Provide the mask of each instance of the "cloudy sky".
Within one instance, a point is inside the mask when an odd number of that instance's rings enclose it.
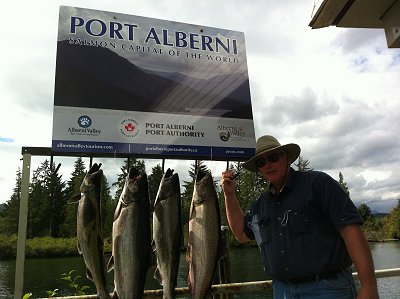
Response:
[[[275,135],[282,143],[295,142],[301,146],[303,158],[309,160],[312,168],[327,172],[337,180],[341,171],[350,190],[351,197],[356,204],[365,203],[375,211],[387,212],[396,205],[400,195],[400,138],[400,49],[388,49],[383,30],[328,28],[313,30],[308,26],[313,10],[314,0],[260,0],[242,1],[236,0],[198,1],[173,0],[119,1],[76,1],[40,0],[36,1],[9,1],[2,6],[0,61],[0,96],[1,100],[0,135],[0,203],[10,199],[18,167],[22,168],[21,151],[22,146],[37,147],[51,147],[52,121],[59,5],[63,5],[87,8],[240,31],[245,33],[249,79],[251,91],[256,137],[266,134]],[[62,163],[63,179],[69,178],[75,158],[56,158],[55,163]],[[122,163],[117,159],[107,159],[105,173],[117,174]],[[191,161],[166,160],[166,167],[187,170]],[[210,162],[210,167],[217,177],[227,163]],[[38,167],[45,157],[32,157],[32,171]],[[148,161],[153,165],[160,161]]]

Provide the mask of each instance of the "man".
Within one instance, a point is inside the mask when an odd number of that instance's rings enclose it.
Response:
[[[325,173],[316,171],[299,172],[290,167],[300,154],[300,147],[296,144],[281,145],[275,137],[263,136],[256,141],[256,155],[244,163],[243,168],[252,171],[258,171],[269,183],[269,189],[254,202],[248,213],[244,214],[236,198],[235,191],[236,184],[233,172],[225,171],[222,175],[222,186],[225,198],[226,212],[229,224],[234,235],[239,242],[247,242],[254,238],[257,242],[263,260],[265,272],[273,279],[274,299],[288,299],[295,298],[304,299],[341,298],[374,299],[379,298],[371,253],[367,242],[360,228],[362,221],[354,204],[336,181]],[[353,262],[359,276],[361,286],[357,296],[350,268]]]

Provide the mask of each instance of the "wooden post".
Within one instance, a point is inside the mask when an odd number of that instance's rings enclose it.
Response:
[[[26,238],[28,206],[29,188],[30,174],[31,154],[23,154],[23,163],[21,185],[20,205],[19,214],[18,232],[16,261],[15,280],[14,299],[21,299],[23,291],[24,273],[25,251]]]

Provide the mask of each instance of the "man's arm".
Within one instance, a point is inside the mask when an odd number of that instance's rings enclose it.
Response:
[[[345,226],[340,230],[341,236],[346,244],[347,250],[356,268],[361,286],[357,298],[360,299],[375,299],[379,298],[372,256],[368,243],[359,225],[357,224],[349,224]]]
[[[224,194],[227,219],[232,232],[237,240],[242,243],[250,241],[244,232],[244,221],[245,215],[240,206],[236,197],[235,192],[236,183],[233,179],[233,175],[230,171],[226,171],[222,173],[222,183],[221,183]]]

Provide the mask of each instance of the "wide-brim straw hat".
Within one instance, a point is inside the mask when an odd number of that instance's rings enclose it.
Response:
[[[281,145],[278,140],[274,136],[266,135],[259,138],[256,143],[256,152],[255,156],[251,158],[247,161],[243,163],[243,167],[248,170],[252,171],[256,171],[258,170],[255,164],[255,161],[262,156],[275,152],[287,151],[288,159],[292,164],[299,156],[301,151],[299,145],[292,143]]]

